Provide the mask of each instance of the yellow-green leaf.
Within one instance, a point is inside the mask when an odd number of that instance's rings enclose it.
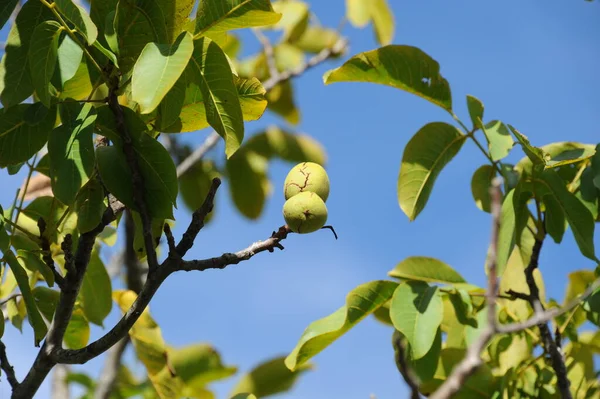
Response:
[[[312,358],[385,303],[391,298],[398,284],[392,281],[380,280],[363,284],[352,290],[346,297],[346,304],[330,315],[312,323],[307,327],[293,351],[285,359],[286,366],[291,370],[296,370]]]
[[[269,0],[204,0],[199,3],[196,16],[195,33],[195,38],[210,32],[220,32],[237,29],[269,25],[275,24],[282,18],[281,14],[275,12]]]
[[[285,366],[285,357],[276,357],[276,358],[263,362],[255,367],[249,372],[243,375],[230,394],[233,396],[237,394],[250,392],[260,398],[278,394],[288,391],[293,387],[300,375],[313,368],[311,364],[304,364],[292,371]]]
[[[86,10],[78,4],[74,4],[72,0],[55,0],[54,2],[61,14],[65,16],[75,27],[79,33],[87,39],[88,45],[92,45],[95,42],[98,35],[98,31],[96,25],[94,24]]]
[[[398,180],[398,198],[400,207],[412,222],[424,208],[428,200],[436,180],[443,168],[451,161],[461,148],[467,137],[455,127],[444,122],[434,122],[426,125],[420,129],[406,145],[404,152]]]
[[[387,274],[391,277],[406,280],[415,280],[427,282],[437,282],[449,284],[466,282],[462,276],[451,267],[445,263],[437,259],[428,257],[418,256],[413,256],[407,258],[401,262],[392,270]]]
[[[483,130],[487,139],[488,143],[489,154],[494,161],[497,161],[505,158],[513,147],[514,141],[507,128],[501,121],[495,120],[483,125]]]
[[[449,111],[452,109],[452,104],[450,88],[448,83],[439,72],[439,64],[435,60],[418,48],[405,45],[388,45],[378,49],[358,54],[347,61],[339,68],[326,72],[324,79],[325,85],[337,82],[367,82],[385,85],[397,88],[419,96]]]
[[[392,42],[394,35],[394,16],[387,0],[367,0],[370,2],[371,16],[377,40],[380,45],[388,45]]]
[[[112,284],[107,271],[100,257],[97,248],[92,252],[82,284],[81,291],[82,308],[87,320],[99,326],[103,326],[103,321],[108,315],[112,308]]]
[[[492,181],[496,175],[496,169],[490,165],[483,165],[477,169],[473,175],[471,182],[471,191],[477,207],[483,211],[489,213],[491,210],[491,204],[490,189]]]
[[[70,349],[79,349],[84,347],[88,344],[91,333],[89,323],[85,316],[83,311],[80,306],[76,306],[69,321],[64,337],[65,346]]]
[[[192,54],[194,47],[192,36],[189,32],[182,32],[172,45],[155,43],[148,43],[142,51],[133,68],[132,85],[132,100],[139,104],[141,114],[151,113],[156,108],[167,93],[175,84],[185,69]]]

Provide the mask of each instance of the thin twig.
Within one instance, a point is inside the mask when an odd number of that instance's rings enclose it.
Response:
[[[218,142],[220,137],[219,134],[213,131],[205,140],[202,145],[201,145],[195,150],[177,166],[177,177],[180,177],[193,167],[199,160],[203,158],[205,154],[215,146]]]
[[[0,368],[6,373],[7,379],[13,390],[17,388],[20,385],[17,379],[15,374],[14,369],[10,364],[6,352],[6,348],[3,342],[0,340]]]
[[[395,329],[392,339],[395,355],[395,362],[399,372],[411,390],[411,399],[418,399],[421,397],[419,393],[419,386],[418,379],[406,361],[405,347],[402,341],[402,335]]]
[[[274,76],[278,75],[278,69],[276,63],[273,46],[268,38],[258,29],[251,29],[263,47],[263,50],[265,55],[268,71],[270,76]]]
[[[53,399],[69,399],[70,395],[68,383],[67,379],[70,367],[67,365],[63,365],[59,364],[54,367],[52,378],[51,391],[51,395]]]
[[[459,364],[454,367],[451,374],[446,380],[430,397],[432,399],[450,398],[460,390],[468,377],[472,375],[483,363],[481,353],[497,331],[496,306],[498,287],[496,266],[497,268],[497,253],[498,237],[500,226],[502,195],[500,189],[501,181],[499,178],[495,178],[490,189],[491,200],[491,211],[493,220],[491,237],[486,264],[488,271],[487,319],[487,324],[479,337],[472,345],[468,347],[466,355]]]

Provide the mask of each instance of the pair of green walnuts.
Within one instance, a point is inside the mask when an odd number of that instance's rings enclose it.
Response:
[[[302,234],[310,233],[321,229],[327,221],[328,213],[325,203],[329,195],[330,185],[328,176],[324,168],[317,163],[309,162],[303,162],[293,167],[288,174],[284,183],[284,194],[286,201],[283,207],[283,215],[286,222],[291,231]]]

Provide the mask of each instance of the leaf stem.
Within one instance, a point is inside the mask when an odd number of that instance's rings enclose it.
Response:
[[[35,162],[37,158],[37,152],[33,157],[32,164],[27,163],[29,170],[21,196],[18,208],[16,208],[17,212],[15,216],[14,224],[11,224],[12,227],[11,232],[11,236],[14,234],[15,228],[18,222],[18,219],[20,215],[28,188],[34,169]],[[20,194],[17,194],[17,198],[18,196]]]

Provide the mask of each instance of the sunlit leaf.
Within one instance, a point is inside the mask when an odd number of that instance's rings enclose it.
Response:
[[[307,327],[295,348],[285,361],[286,366],[291,370],[296,370],[310,359],[315,356],[358,323],[385,303],[391,298],[398,284],[391,281],[380,280],[362,284],[350,292],[346,299],[346,305],[330,315],[312,323]]]
[[[488,142],[488,147],[491,158],[495,161],[501,160],[507,156],[514,145],[514,141],[506,125],[500,121],[495,120],[488,123],[482,127]]]
[[[275,24],[269,28],[284,31],[280,41],[288,41],[292,42],[302,35],[308,26],[309,18],[309,6],[305,2],[296,0],[280,0],[272,3],[274,11],[282,15],[281,19]]]
[[[220,354],[215,348],[207,344],[194,344],[181,347],[169,349],[169,361],[174,371],[178,377],[182,379],[186,386],[194,391],[206,386],[209,383],[230,377],[237,372],[237,367],[223,364]]]
[[[95,42],[98,35],[98,31],[96,26],[92,21],[89,15],[85,9],[71,0],[55,0],[54,3],[58,8],[61,14],[65,16],[75,27],[82,36],[86,38],[88,45],[91,45]]]
[[[540,166],[546,164],[546,156],[543,150],[537,147],[532,146],[528,138],[513,127],[513,126],[507,125],[521,146],[523,150],[531,162],[532,166]]]
[[[483,126],[484,105],[479,99],[471,95],[467,95],[467,104],[470,117],[474,128],[482,128]]]
[[[230,395],[234,395],[240,393],[250,392],[260,398],[278,394],[290,390],[301,375],[313,367],[309,364],[304,364],[296,368],[294,372],[289,370],[284,363],[285,357],[278,357],[262,363],[255,367],[250,371],[242,376],[240,380],[233,389]]]
[[[81,64],[83,53],[83,49],[68,35],[64,35],[61,42],[58,47],[57,54],[57,67],[55,73],[59,75],[59,84],[55,85],[58,91],[63,90],[66,83],[75,76]]]
[[[370,8],[371,16],[377,40],[380,45],[388,45],[392,42],[394,35],[394,16],[389,4],[388,5],[388,0],[370,0]]]
[[[274,158],[278,158],[288,162],[296,163],[303,162],[313,162],[324,166],[327,159],[324,147],[312,137],[306,134],[298,133],[294,134],[281,129],[275,126],[268,126],[265,131],[254,135],[246,141],[242,149],[254,152],[269,159]]]
[[[31,271],[35,271],[39,272],[47,283],[49,287],[53,286],[55,281],[55,277],[52,271],[46,263],[41,259],[40,254],[33,251],[19,249],[17,252],[17,257],[23,267],[28,269]]]
[[[414,280],[428,282],[438,282],[450,284],[455,283],[464,283],[465,281],[462,276],[451,267],[445,263],[437,259],[428,257],[417,256],[413,256],[407,258],[401,262],[392,270],[387,274],[391,277],[406,280]]]
[[[191,34],[187,32],[182,32],[172,45],[166,44],[148,43],[142,51],[133,68],[132,87],[133,101],[139,104],[141,114],[147,114],[153,111],[177,81],[185,69],[192,54],[194,46]]]
[[[89,341],[91,332],[88,320],[87,320],[81,307],[76,306],[70,319],[65,333],[64,340],[65,346],[70,349],[79,349],[85,347]]]
[[[200,2],[197,10],[195,28],[195,38],[210,32],[219,32],[243,28],[262,26],[269,25],[276,23],[282,18],[281,14],[274,12],[273,8],[269,0],[205,0]]]
[[[340,38],[338,31],[334,29],[322,27],[317,25],[309,25],[300,37],[292,43],[303,51],[310,53],[317,53],[333,46]]]
[[[432,346],[436,335],[436,332],[442,321],[443,315],[443,304],[439,289],[435,286],[431,287],[427,283],[416,281],[407,281],[398,285],[393,295],[390,307],[390,317],[396,329],[402,333],[407,339],[410,345],[410,352],[413,359],[417,359],[421,358],[427,354]]]
[[[412,222],[424,208],[428,200],[436,180],[442,170],[456,155],[465,141],[466,136],[453,126],[442,122],[433,122],[422,127],[411,139],[407,144],[404,150],[398,181],[398,199],[401,208]]]
[[[421,97],[449,111],[452,109],[451,94],[449,84],[439,73],[439,64],[423,51],[415,47],[404,45],[388,45],[378,49],[358,54],[336,69],[327,72],[324,76],[325,85],[336,82],[368,82],[386,85],[403,90]]]

